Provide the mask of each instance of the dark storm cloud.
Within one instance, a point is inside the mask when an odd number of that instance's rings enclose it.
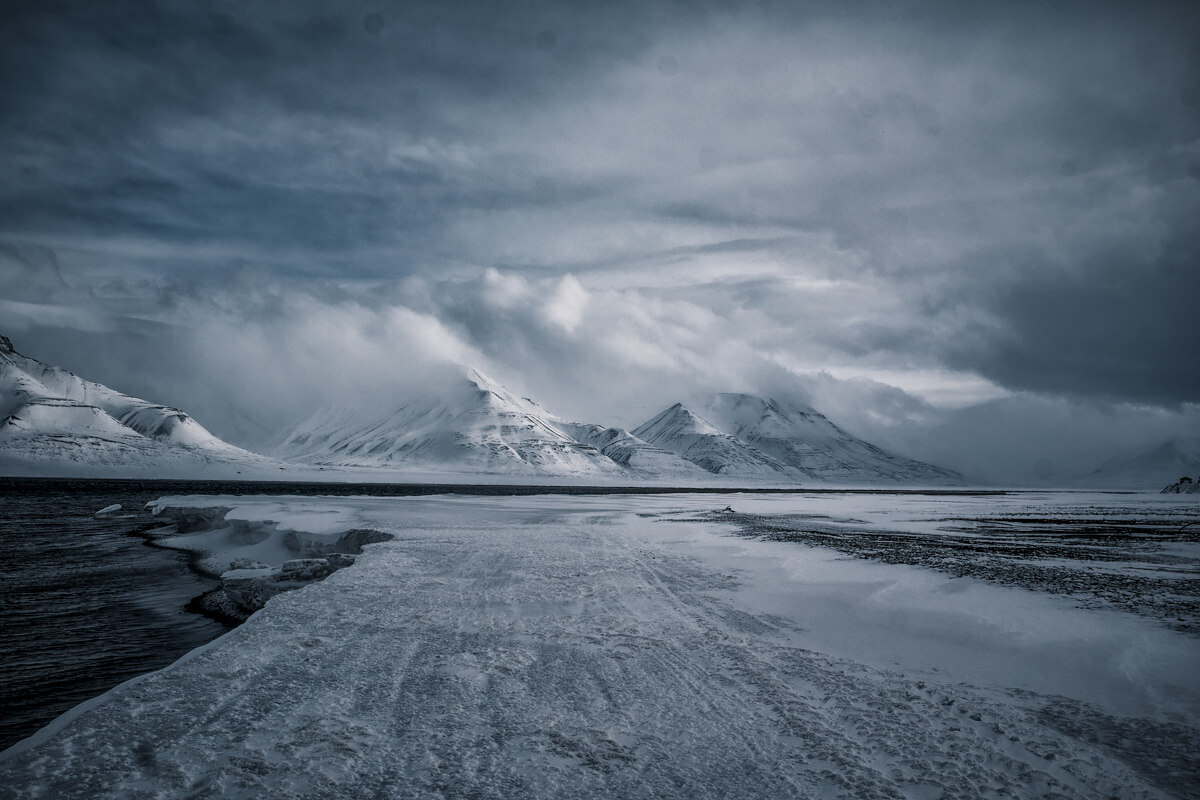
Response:
[[[439,212],[534,199],[496,162],[487,182],[466,182],[448,153],[397,152],[393,145],[410,143],[412,151],[448,138],[465,144],[487,141],[486,116],[545,99],[593,61],[612,61],[638,47],[640,15],[621,9],[565,17],[553,7],[490,15],[465,4],[413,4],[136,3],[95,5],[38,3],[9,7],[3,35],[5,189],[1,198],[6,232],[50,238],[108,230],[187,243],[214,237],[249,248],[269,249],[285,243],[326,254],[377,243],[408,244],[438,222]],[[553,52],[532,46],[539,25],[561,25]]]
[[[1200,338],[1200,314],[1195,313],[1200,291],[1200,234],[1180,219],[1170,237],[1134,251],[1121,250],[1083,255],[1073,270],[1066,271],[1036,259],[1022,265],[1035,279],[999,283],[980,305],[1007,325],[1006,335],[984,337],[947,347],[948,362],[972,366],[1003,385],[1080,396],[1131,398],[1170,405],[1200,398],[1200,371],[1187,353]],[[1192,220],[1200,219],[1200,203],[1189,207]]]

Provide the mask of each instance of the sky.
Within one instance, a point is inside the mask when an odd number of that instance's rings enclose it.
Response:
[[[6,1],[0,14],[0,330],[23,352],[132,394],[183,408],[220,436],[256,447],[328,405],[419,381],[433,363],[469,363],[563,417],[634,427],[671,403],[712,391],[752,391],[812,404],[848,430],[885,446],[998,482],[1056,481],[1123,451],[1200,431],[1200,7],[1194,3],[576,2],[287,2],[272,0],[71,3]]]

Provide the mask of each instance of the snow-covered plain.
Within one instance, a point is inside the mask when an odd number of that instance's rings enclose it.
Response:
[[[211,517],[210,558],[232,558],[256,541],[327,541],[350,529],[386,531],[392,540],[367,545],[355,564],[303,589],[276,596],[243,626],[165,669],[131,681],[76,709],[0,756],[0,785],[12,797],[1012,797],[1194,797],[1200,782],[1200,638],[1139,607],[1012,581],[1003,574],[942,571],[922,541],[974,539],[983,550],[999,530],[1040,529],[1059,521],[1063,546],[1012,560],[1050,559],[1085,574],[1095,565],[1158,576],[1149,589],[1192,596],[1200,573],[1199,512],[1193,498],[1170,495],[1012,494],[1008,495],[721,495],[349,498],[163,497],[160,508],[229,508]],[[854,557],[838,539],[821,548],[802,536],[855,533],[916,543],[915,565]],[[1073,546],[1093,552],[1104,534],[1114,555],[1131,542],[1126,560],[1075,558]],[[205,547],[204,531],[193,531],[190,546]]]

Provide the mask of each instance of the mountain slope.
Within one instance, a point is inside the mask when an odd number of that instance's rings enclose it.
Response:
[[[711,473],[724,476],[769,479],[794,479],[800,476],[796,470],[726,432],[719,429],[681,404],[677,403],[632,431],[633,435],[657,447],[677,455]]]
[[[593,446],[577,442],[552,423],[553,417],[530,399],[516,397],[477,370],[469,370],[412,388],[402,397],[391,397],[376,401],[374,409],[350,408],[319,411],[290,435],[277,452],[282,457],[326,466],[421,467],[438,470],[507,474],[612,478],[625,476],[627,472]]]
[[[233,474],[237,465],[267,469],[276,463],[222,441],[181,410],[132,397],[16,352],[9,339],[0,335],[0,464],[6,471],[79,474],[101,470],[106,474],[191,474],[226,465]]]
[[[602,454],[621,466],[630,469],[642,477],[692,480],[709,478],[710,474],[697,465],[678,456],[645,442],[624,429],[594,424],[561,422],[556,421],[555,426],[577,442],[595,447]]]
[[[950,470],[893,454],[847,433],[813,408],[782,403],[772,399],[743,394],[726,394],[712,395],[703,410],[707,418],[735,437],[815,480],[843,483],[881,482],[952,485],[962,483],[962,476]]]
[[[771,399],[742,394],[717,394],[702,404],[699,414],[678,403],[632,431],[635,436],[694,463],[717,475],[855,484],[874,483],[960,485],[963,477],[952,471],[889,453],[844,431],[814,409],[784,404]]]

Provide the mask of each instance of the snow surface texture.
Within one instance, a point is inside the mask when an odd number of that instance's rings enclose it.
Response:
[[[1187,797],[1199,786],[1200,640],[1119,608],[1082,609],[1070,598],[909,566],[844,557],[835,551],[745,536],[745,523],[815,514],[866,530],[935,537],[947,518],[1046,519],[1080,510],[1180,519],[1195,511],[1189,500],[1166,495],[1110,496],[1040,494],[997,497],[864,495],[350,498],[168,498],[162,505],[210,508],[213,522],[235,519],[326,537],[363,527],[390,532],[394,540],[367,546],[355,565],[306,588],[275,597],[243,626],[163,670],[134,680],[76,709],[0,757],[0,783],[10,797],[609,797],[614,798]],[[1170,541],[1194,579],[1199,555],[1195,541]]]
[[[114,472],[130,475],[186,474],[196,476],[234,476],[240,468],[260,474],[278,469],[280,463],[243,450],[216,438],[183,411],[131,397],[16,352],[7,337],[0,337],[0,470],[8,474],[110,475]]]

